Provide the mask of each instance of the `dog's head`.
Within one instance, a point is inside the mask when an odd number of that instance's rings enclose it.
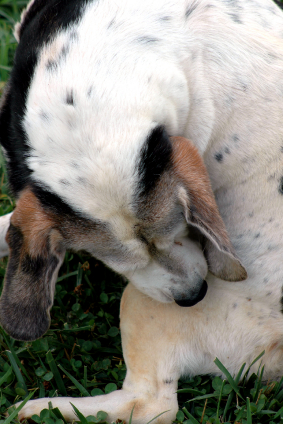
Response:
[[[164,124],[158,125],[148,111],[143,115],[140,110],[144,105],[137,104],[136,95],[130,107],[124,94],[119,108],[112,102],[104,102],[108,87],[97,86],[95,99],[91,97],[89,82],[84,87],[84,79],[68,72],[77,61],[78,45],[81,35],[78,28],[75,38],[73,28],[64,21],[65,11],[56,9],[58,2],[51,2],[52,8],[35,14],[37,6],[46,7],[45,2],[38,0],[32,2],[17,33],[21,38],[8,88],[2,102],[0,114],[0,138],[6,155],[11,189],[18,200],[7,236],[10,255],[0,306],[0,321],[5,330],[17,339],[32,340],[41,336],[49,327],[49,312],[52,305],[57,274],[67,249],[87,251],[117,272],[124,275],[146,294],[162,302],[176,302],[180,305],[194,305],[205,296],[207,286],[204,280],[208,270],[221,279],[234,281],[246,279],[246,273],[234,251],[216,205],[204,164],[193,144],[184,138],[169,138]],[[61,31],[58,37],[51,36],[55,20]],[[70,77],[72,82],[81,86],[81,92],[69,87]],[[71,1],[63,4],[72,12]]]

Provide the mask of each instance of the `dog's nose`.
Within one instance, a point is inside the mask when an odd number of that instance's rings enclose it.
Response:
[[[174,299],[177,304],[182,307],[188,307],[193,306],[202,300],[205,296],[207,292],[207,282],[204,280],[201,287],[199,291],[194,297],[190,296],[190,298],[184,298]]]

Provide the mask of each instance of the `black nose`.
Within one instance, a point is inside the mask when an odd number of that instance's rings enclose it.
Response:
[[[207,282],[204,280],[200,290],[196,297],[193,298],[189,297],[191,298],[176,300],[175,298],[175,303],[180,306],[183,307],[188,307],[193,306],[202,300],[205,296],[207,292]]]

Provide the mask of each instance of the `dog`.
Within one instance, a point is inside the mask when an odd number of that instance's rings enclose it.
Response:
[[[1,252],[5,253],[9,245],[9,259],[0,306],[0,323],[13,338],[33,341],[48,329],[56,279],[66,249],[85,250],[130,280],[121,300],[121,335],[127,374],[121,390],[92,398],[52,398],[53,407],[58,407],[68,421],[76,419],[70,401],[85,415],[94,415],[100,410],[107,411],[109,423],[118,419],[128,421],[134,406],[133,423],[144,424],[166,410],[154,423],[170,424],[178,411],[176,388],[180,375],[222,374],[213,361],[216,355],[232,374],[236,374],[243,363],[249,363],[264,350],[264,378],[279,378],[283,365],[282,265],[283,151],[283,12],[270,0],[121,0],[117,3],[106,0],[31,0],[14,32],[19,43],[11,76],[2,100],[0,119],[1,142],[6,157],[11,189],[17,201],[13,214],[0,220],[2,236]],[[49,398],[27,402],[20,412],[20,418],[27,418],[47,407]]]

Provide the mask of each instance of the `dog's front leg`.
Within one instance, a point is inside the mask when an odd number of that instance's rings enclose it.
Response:
[[[35,414],[39,414],[41,410],[48,407],[48,402],[52,402],[53,407],[58,407],[67,421],[78,420],[71,405],[72,402],[85,416],[95,415],[102,410],[108,413],[107,421],[110,423],[119,419],[128,423],[133,409],[132,424],[144,424],[156,417],[154,424],[169,424],[175,419],[178,408],[176,389],[178,380],[180,376],[180,365],[176,359],[176,345],[171,337],[172,331],[176,332],[174,328],[168,328],[166,321],[166,305],[155,301],[139,292],[131,283],[125,290],[121,303],[121,327],[123,351],[127,368],[127,374],[122,389],[109,394],[94,397],[76,398],[67,398],[59,397],[50,399],[46,398],[28,402],[19,413],[19,419],[28,418]],[[157,310],[156,305],[160,306],[161,310]]]

